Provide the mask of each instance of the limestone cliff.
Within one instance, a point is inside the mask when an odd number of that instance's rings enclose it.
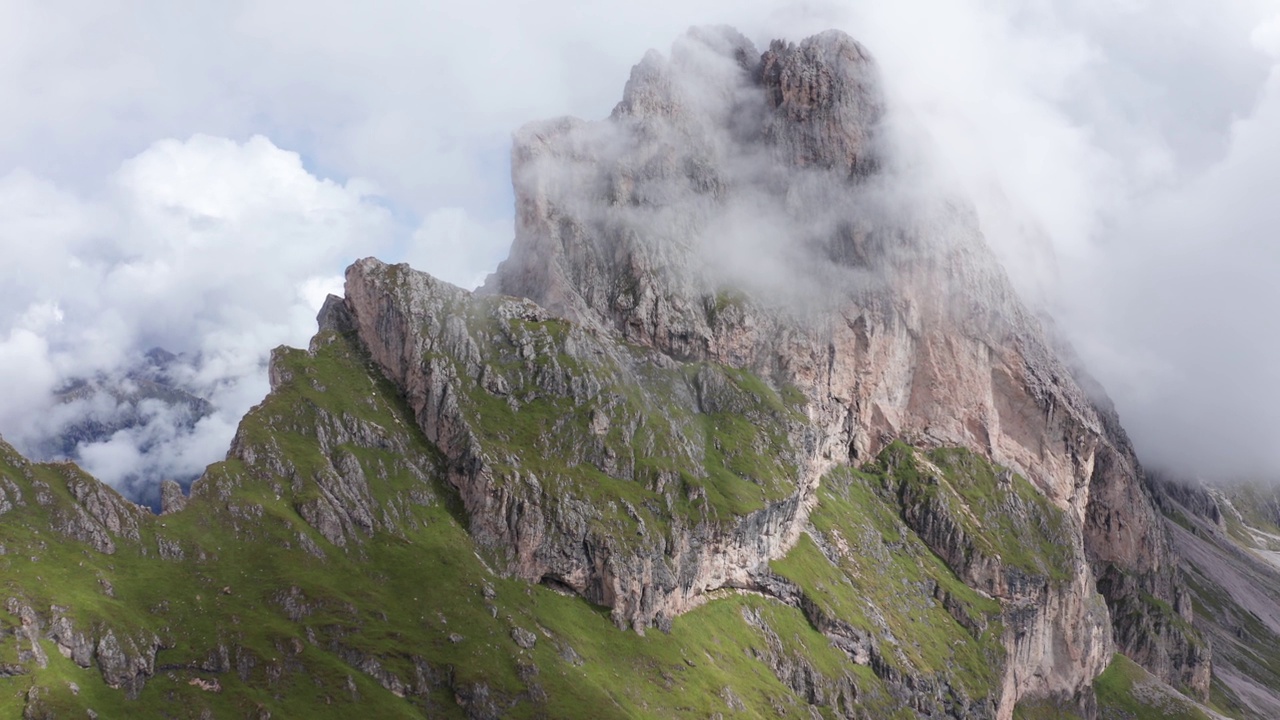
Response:
[[[695,30],[675,44],[670,60],[651,53],[637,66],[611,119],[600,124],[561,120],[527,126],[516,137],[513,160],[518,225],[512,252],[485,289],[530,298],[564,317],[611,327],[627,339],[680,359],[700,358],[748,369],[804,391],[817,454],[814,467],[867,460],[894,437],[920,444],[967,446],[1022,473],[1080,524],[1076,540],[1093,566],[1082,587],[1098,581],[1112,608],[1152,596],[1181,607],[1168,540],[1127,439],[1106,398],[1088,395],[1034,317],[1022,306],[982,236],[974,213],[962,196],[922,181],[882,94],[875,62],[859,43],[834,30],[795,44],[775,42],[763,55],[730,29]],[[1118,633],[1121,645],[1169,680],[1202,676],[1207,657],[1174,660],[1182,640]]]
[[[380,367],[407,392],[421,427],[451,460],[451,480],[465,499],[474,536],[506,558],[508,572],[556,583],[612,608],[619,624],[662,626],[719,587],[759,587],[759,569],[791,550],[806,527],[823,477],[835,467],[867,463],[895,438],[923,447],[967,447],[1023,475],[1066,516],[1069,577],[1025,585],[1003,557],[976,553],[958,518],[903,497],[906,522],[969,584],[1003,601],[1011,631],[1000,714],[1007,717],[1018,697],[1072,696],[1087,688],[1109,659],[1112,640],[1162,678],[1206,692],[1208,657],[1174,629],[1143,625],[1144,603],[1162,602],[1190,612],[1180,596],[1167,538],[1126,437],[1105,400],[1087,395],[1035,318],[1021,305],[961,194],[919,181],[868,51],[843,33],[828,32],[795,44],[775,42],[763,55],[732,29],[695,29],[676,43],[669,59],[650,52],[634,70],[613,116],[601,123],[562,119],[529,125],[517,133],[512,157],[518,224],[511,253],[481,294],[525,297],[536,305],[493,297],[483,302],[422,275],[364,260],[349,269],[344,311]],[[782,463],[765,473],[739,472],[761,486],[759,503],[712,514],[700,509],[664,522],[680,501],[700,499],[689,478],[714,479],[706,458],[725,442],[699,426],[711,415],[751,411],[753,450],[774,452]],[[595,529],[586,496],[545,486],[580,465],[645,488],[649,509],[625,500],[618,511],[644,541],[632,548]],[[555,436],[535,433],[537,452],[562,464],[538,470],[491,427],[495,408],[527,413],[531,399],[552,400],[564,412],[589,412],[589,431],[577,436],[564,416],[546,418]],[[768,392],[796,392],[794,407],[775,407],[733,378],[735,369],[766,380]],[[669,453],[668,468],[654,470],[644,456]],[[639,446],[621,458],[606,437]],[[555,317],[569,322],[552,333],[537,329]],[[657,431],[650,420],[657,408],[671,420]],[[513,318],[528,324],[521,334],[502,330]],[[489,322],[461,322],[467,312],[488,316]],[[1100,589],[1116,619],[1093,601]],[[468,394],[474,380],[493,398]]]

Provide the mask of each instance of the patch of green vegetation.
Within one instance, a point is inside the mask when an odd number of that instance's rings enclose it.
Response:
[[[785,406],[799,412],[802,408],[808,404],[808,399],[801,389],[794,385],[789,383],[782,386],[779,392],[780,398]]]
[[[735,314],[740,320],[742,311],[747,303],[747,297],[740,292],[728,289],[722,289],[713,296],[704,296],[704,304],[707,321],[713,327],[719,325],[721,320]]]
[[[1069,547],[1070,531],[1066,516],[1023,478],[996,467],[965,449],[939,449],[923,455],[901,442],[894,442],[862,470],[839,468],[824,478],[811,522],[825,549],[806,535],[786,558],[773,564],[774,571],[796,583],[824,614],[839,619],[878,639],[881,648],[893,648],[884,661],[902,669],[947,676],[971,698],[988,697],[999,678],[1004,657],[1000,603],[970,588],[943,559],[913,530],[907,518],[920,516],[921,507],[955,525],[971,548],[947,548],[962,565],[972,558],[964,552],[984,554],[1032,576],[1056,583],[1070,579],[1074,560]]]
[[[1228,534],[1237,542],[1247,547],[1252,547],[1257,543],[1254,534],[1250,532],[1246,524],[1242,521],[1240,516],[1232,512],[1229,508],[1224,510],[1222,517],[1227,529]]]
[[[1280,536],[1280,493],[1273,486],[1262,484],[1241,483],[1220,488],[1247,525],[1271,535]],[[1235,517],[1228,508],[1224,514],[1231,517]]]
[[[1175,695],[1163,687],[1143,669],[1127,657],[1117,654],[1109,666],[1094,682],[1101,717],[1129,720],[1209,720],[1208,715],[1184,698]]]
[[[884,661],[901,670],[946,677],[971,699],[988,697],[1000,677],[1004,656],[999,603],[968,588],[903,522],[889,480],[870,467],[866,472],[841,467],[824,478],[811,522],[834,556],[830,559],[808,535],[803,536],[787,557],[772,564],[774,571],[798,585],[823,614],[838,619],[871,636],[884,651]]]
[[[1020,475],[997,467],[969,450],[961,448],[942,448],[931,451],[921,458],[908,446],[898,440],[884,450],[876,462],[877,469],[893,482],[905,503],[932,507],[933,511],[942,513],[963,530],[972,552],[996,558],[1028,575],[1042,577],[1056,583],[1069,581],[1075,575],[1069,522],[1064,511],[1057,507]]]
[[[592,350],[593,337],[559,320],[502,319],[497,312],[473,312],[468,318],[468,331],[485,363],[474,379],[456,359],[434,358],[451,366],[460,391],[457,399],[483,454],[500,482],[534,474],[543,492],[538,502],[583,500],[601,513],[592,521],[622,549],[648,541],[639,527],[661,534],[669,529],[671,507],[685,515],[685,523],[728,522],[793,493],[798,470],[789,427],[803,420],[790,393],[786,401],[763,380],[745,371],[701,363],[668,369],[656,368],[636,357],[622,363],[608,352]],[[716,401],[732,407],[733,411],[701,412],[695,386],[704,373],[718,379]],[[515,482],[508,487],[518,493],[536,492]]]
[[[863,629],[871,627],[871,623],[867,615],[868,607],[848,576],[824,556],[808,533],[802,535],[796,545],[786,557],[771,564],[774,571],[799,585],[810,600],[816,603],[824,614]]]
[[[0,611],[0,662],[24,665],[30,674],[0,679],[0,715],[17,716],[33,702],[57,716],[83,715],[88,707],[105,717],[298,716],[451,717],[767,717],[808,715],[807,697],[822,689],[818,712],[832,718],[856,702],[861,713],[877,717],[912,717],[875,673],[921,675],[969,701],[986,702],[997,691],[1005,660],[1000,603],[968,587],[907,523],[904,502],[933,502],[965,531],[975,548],[1029,574],[1060,580],[1062,516],[1027,483],[959,450],[921,454],[896,442],[871,467],[835,469],[823,482],[809,532],[773,568],[806,595],[805,612],[757,595],[728,593],[672,621],[670,633],[618,630],[606,608],[492,573],[467,527],[440,453],[423,436],[407,403],[370,363],[352,337],[322,332],[311,351],[279,350],[272,369],[279,386],[240,426],[234,458],[210,467],[184,511],[160,517],[137,515],[138,538],[115,534],[116,553],[107,555],[50,530],[76,509],[68,484],[93,481],[71,466],[29,465],[0,443],[0,475],[21,489],[24,501],[0,522],[0,591],[44,616],[63,615],[92,638],[111,630],[131,656],[157,643],[156,672],[136,700],[104,684],[97,668],[78,668],[47,639],[40,641],[48,666],[36,667],[17,633],[22,618]],[[804,393],[743,371],[702,362],[667,368],[597,350],[589,333],[558,320],[535,321],[498,313],[501,299],[487,298],[448,310],[465,327],[440,330],[466,335],[470,359],[434,354],[420,359],[448,385],[479,459],[514,499],[567,517],[569,503],[606,553],[625,554],[681,523],[725,524],[794,493],[799,460],[790,439],[804,419]],[[872,641],[876,669],[856,663],[813,626],[814,617],[846,624]],[[324,535],[306,517],[324,514]],[[1026,523],[1002,518],[1012,508]]]

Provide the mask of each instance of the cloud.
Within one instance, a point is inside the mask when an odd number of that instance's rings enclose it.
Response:
[[[0,407],[0,430],[12,434],[30,401],[63,379],[125,366],[153,344],[189,353],[190,382],[219,389],[227,407],[245,407],[266,385],[223,381],[253,376],[267,346],[306,342],[315,300],[351,258],[378,253],[471,286],[502,257],[512,218],[508,152],[511,132],[527,121],[566,114],[600,119],[617,103],[630,68],[650,48],[665,48],[690,25],[731,22],[759,45],[839,26],[878,57],[894,100],[917,116],[940,156],[974,197],[988,235],[1023,293],[1055,314],[1093,371],[1111,391],[1144,459],[1209,473],[1280,472],[1280,460],[1263,451],[1280,388],[1263,359],[1275,355],[1267,308],[1277,306],[1265,273],[1277,265],[1270,248],[1269,166],[1280,166],[1280,149],[1270,143],[1280,7],[1274,0],[1054,1],[903,0],[891,3],[758,0],[540,5],[499,0],[446,4],[395,0],[366,7],[328,0],[271,0],[188,3],[175,12],[138,2],[12,0],[0,6],[0,189],[0,360],[5,407]]]
[[[1280,305],[1280,286],[1270,278],[1280,269],[1274,196],[1280,159],[1280,74],[1275,41],[1279,6],[1275,2],[980,3],[909,0],[900,3],[858,4],[850,12],[851,32],[866,43],[881,62],[889,91],[919,118],[937,149],[976,201],[985,230],[1022,294],[1050,313],[1113,398],[1144,462],[1185,474],[1221,479],[1242,476],[1279,477],[1280,385],[1280,337],[1269,315]]]
[[[1280,426],[1280,374],[1272,360],[1280,351],[1280,334],[1271,328],[1271,308],[1280,307],[1280,287],[1269,278],[1280,268],[1274,230],[1280,223],[1273,197],[1280,159],[1280,75],[1275,52],[1277,5],[1272,2],[1218,4],[1189,0],[1167,3],[940,4],[909,1],[921,22],[903,23],[904,4],[880,5],[867,12],[868,38],[899,101],[915,109],[945,159],[971,190],[988,235],[1021,292],[1057,317],[1060,327],[1113,398],[1144,462],[1180,473],[1220,479],[1242,476],[1280,477],[1280,456],[1273,439]]]
[[[431,272],[438,278],[472,290],[483,282],[486,276],[507,255],[513,236],[512,221],[504,219],[484,221],[474,218],[463,208],[449,207],[436,210],[429,214],[413,234],[403,260],[416,268],[432,268]]]
[[[24,415],[30,408],[39,407],[46,402],[47,396],[57,382],[57,376],[50,361],[47,343],[42,337],[25,328],[15,328],[10,331],[7,338],[0,342],[0,392],[6,400],[1,410],[7,428],[20,427]]]
[[[279,344],[304,345],[315,330],[314,316],[327,293],[341,290],[340,270],[356,256],[386,252],[403,231],[364,182],[340,184],[313,176],[297,156],[258,136],[243,143],[198,134],[186,141],[162,140],[121,164],[95,196],[78,196],[22,170],[0,179],[0,243],[12,260],[0,268],[0,331],[8,331],[0,346],[0,376],[7,401],[0,408],[0,433],[29,449],[87,418],[108,427],[127,415],[138,422],[101,442],[85,442],[76,452],[88,470],[138,493],[161,477],[190,478],[225,452],[240,416],[267,393],[265,358]],[[176,416],[189,410],[180,404],[130,395],[131,373],[145,363],[142,353],[153,346],[182,354],[163,368],[177,387],[212,402],[212,413],[202,418]],[[95,380],[93,393],[57,407],[50,392],[77,378]]]
[[[1280,304],[1280,287],[1274,280],[1280,265],[1280,246],[1274,241],[1280,213],[1273,194],[1280,180],[1280,66],[1275,67],[1253,111],[1233,124],[1225,157],[1189,181],[1136,201],[1113,234],[1113,246],[1099,251],[1093,263],[1076,265],[1077,317],[1087,359],[1094,360],[1105,373],[1136,442],[1152,462],[1178,471],[1213,476],[1275,476],[1280,467],[1280,452],[1274,439],[1280,428],[1280,370],[1280,334],[1272,316]]]

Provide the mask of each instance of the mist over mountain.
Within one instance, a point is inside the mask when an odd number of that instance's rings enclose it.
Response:
[[[0,322],[6,329],[0,348],[0,433],[37,456],[70,425],[86,422],[112,423],[120,411],[138,413],[137,429],[96,440],[78,454],[88,468],[135,497],[154,497],[160,477],[191,479],[224,453],[240,417],[266,393],[266,356],[276,344],[305,342],[325,294],[339,283],[334,274],[357,247],[376,248],[388,237],[388,216],[356,183],[347,188],[309,175],[296,154],[284,152],[262,137],[239,143],[199,135],[184,143],[164,140],[122,165],[103,195],[85,198],[18,171],[0,181],[4,210],[0,216],[6,254],[0,298]],[[167,385],[209,403],[192,418],[189,401],[154,397],[148,406],[117,407],[154,346],[178,353],[166,366]],[[101,379],[109,392],[67,399],[68,384]]]
[[[1113,397],[1145,460],[1191,475],[1268,477],[1280,467],[1269,440],[1280,381],[1265,362],[1277,349],[1259,309],[1279,302],[1265,273],[1277,263],[1268,233],[1275,220],[1266,187],[1278,152],[1272,141],[1278,8],[1267,2],[1089,4],[940,2],[817,4],[699,2],[612,6],[597,13],[530,13],[495,1],[442,11],[394,2],[374,12],[288,2],[199,4],[181,16],[147,12],[132,20],[95,4],[23,2],[8,6],[10,67],[22,69],[0,77],[0,94],[12,110],[0,135],[0,238],[6,253],[0,304],[1,432],[26,447],[27,420],[54,407],[53,389],[76,378],[124,372],[132,358],[157,345],[210,360],[194,373],[218,412],[200,443],[205,462],[218,458],[238,418],[266,393],[266,348],[307,340],[310,319],[351,258],[366,254],[407,261],[466,287],[476,287],[507,253],[513,221],[507,171],[511,129],[536,116],[604,117],[635,59],[694,24],[733,18],[756,45],[839,26],[875,49],[894,106],[910,109],[930,171],[962,185],[1021,297],[1049,314]]]
[[[369,256],[347,266],[341,293],[324,296],[307,349],[277,346],[264,364],[256,342],[294,332],[331,282],[322,270],[362,231],[392,242],[403,224],[364,183],[320,180],[267,140],[162,142],[123,166],[114,196],[96,205],[107,241],[72,222],[60,249],[77,282],[54,275],[36,257],[11,291],[29,302],[5,346],[21,375],[5,381],[53,411],[24,427],[119,475],[114,482],[138,496],[217,441],[217,422],[237,418],[227,452],[188,486],[161,480],[158,517],[71,462],[36,463],[0,441],[0,565],[9,595],[0,614],[0,712],[27,717],[168,716],[642,717],[789,716],[952,718],[1269,717],[1279,705],[1278,507],[1265,488],[1212,490],[1146,472],[1111,401],[1046,317],[1057,292],[1035,272],[1070,229],[1021,200],[955,161],[936,125],[893,91],[893,78],[865,45],[839,29],[760,45],[729,26],[697,26],[637,63],[607,118],[534,120],[514,133],[510,166],[515,218],[510,254],[475,291]],[[247,159],[259,170],[222,185],[210,166]],[[94,332],[114,321],[127,331],[97,354]],[[271,389],[240,418],[237,414],[262,373]],[[131,349],[158,336],[176,353]],[[245,262],[245,255],[270,248],[275,263]]]
[[[208,454],[221,448],[198,448],[204,430],[200,424],[211,422],[215,409],[209,401],[184,389],[184,379],[194,361],[154,347],[121,375],[75,379],[53,391],[58,403],[32,425],[39,429],[28,433],[27,455],[39,461],[72,460],[133,499],[159,511],[161,480],[171,480],[185,487],[203,472]],[[221,438],[214,436],[212,442],[220,444]]]

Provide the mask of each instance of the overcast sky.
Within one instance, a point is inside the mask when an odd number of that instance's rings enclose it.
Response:
[[[126,433],[81,453],[88,468],[116,484],[148,463],[160,474],[189,475],[222,456],[239,417],[266,392],[264,358],[275,344],[306,345],[325,292],[338,291],[344,265],[365,254],[406,261],[458,284],[472,287],[504,257],[511,238],[510,133],[525,121],[559,115],[603,118],[619,98],[630,67],[650,48],[664,50],[689,25],[728,22],[762,45],[838,26],[860,40],[880,59],[892,100],[916,113],[991,221],[990,236],[1026,296],[1048,307],[1114,398],[1145,462],[1213,475],[1280,473],[1280,241],[1280,2],[1187,0],[765,2],[734,0],[569,3],[273,0],[168,3],[91,0],[0,0],[0,396],[0,433],[22,445],[50,430],[49,392],[71,378],[117,373],[150,346],[186,353],[184,383],[213,399],[218,411],[192,431],[164,438],[151,461],[138,456],[142,435]],[[1017,241],[1028,227],[1046,236],[1054,259]]]

